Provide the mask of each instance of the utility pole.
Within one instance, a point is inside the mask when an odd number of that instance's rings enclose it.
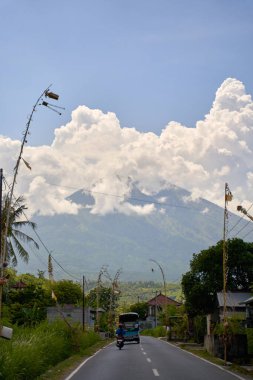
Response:
[[[227,205],[230,200],[231,202],[233,197],[231,192],[227,183],[225,183],[224,211],[224,215],[223,238],[223,304],[223,314],[224,336],[224,361],[226,366],[227,360],[227,345],[228,333],[227,329],[228,329],[227,306],[227,281],[228,269],[227,265],[228,257],[227,243],[228,225],[228,214]]]
[[[106,271],[106,267],[104,266],[102,266],[99,273],[97,281],[96,294],[96,320],[95,331],[99,332],[99,327],[100,323],[99,318],[100,320],[99,315],[100,297],[100,293],[101,287],[102,277]]]
[[[113,328],[113,320],[115,316],[114,314],[114,310],[113,306],[114,300],[116,294],[119,294],[119,291],[117,290],[119,285],[118,284],[119,278],[121,273],[121,269],[118,269],[113,279],[111,277],[107,271],[106,273],[107,277],[111,282],[111,292],[110,296],[109,315],[108,321],[109,323],[110,331],[112,334]]]

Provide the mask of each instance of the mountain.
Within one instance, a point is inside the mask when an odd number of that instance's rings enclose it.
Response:
[[[153,203],[157,211],[145,216],[114,213],[103,215],[91,214],[89,208],[82,208],[77,215],[36,216],[33,220],[37,223],[39,235],[57,262],[64,268],[66,273],[54,261],[55,277],[68,278],[67,272],[79,278],[84,274],[88,278],[96,278],[102,265],[108,265],[108,271],[113,275],[118,269],[122,268],[121,280],[151,280],[162,281],[162,276],[159,267],[149,259],[156,260],[162,267],[167,281],[179,281],[182,274],[188,270],[192,255],[215,244],[222,239],[223,231],[224,210],[208,201],[203,199],[193,202],[184,202],[191,194],[183,189],[173,186],[169,189],[162,191],[155,195],[147,196],[135,187],[127,202],[137,205]],[[30,260],[28,266],[20,263],[18,268],[19,272],[37,272],[37,269],[47,270],[47,253],[40,243],[41,248],[37,253],[33,250],[30,255]],[[69,197],[73,202],[84,205],[92,205],[95,199],[89,194],[79,191]],[[229,222],[233,225],[240,219],[236,215],[231,214]]]

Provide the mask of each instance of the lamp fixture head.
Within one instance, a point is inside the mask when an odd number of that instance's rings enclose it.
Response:
[[[46,91],[45,92],[45,96],[55,100],[58,100],[59,99],[59,95],[52,92]]]

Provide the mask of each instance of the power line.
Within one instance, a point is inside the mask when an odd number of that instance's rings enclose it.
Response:
[[[253,232],[252,228],[251,230],[242,237],[242,239],[245,239],[249,234]]]
[[[248,221],[234,236],[234,237],[238,236],[241,231],[245,229],[243,228],[246,228],[249,224],[250,223],[252,222],[250,221]]]
[[[181,205],[171,204],[164,202],[159,202],[153,199],[151,200],[146,200],[134,197],[129,196],[128,198],[127,196],[127,200],[132,200],[144,203],[150,204],[154,204],[162,206],[166,206],[170,207],[181,208],[191,210],[198,212],[201,212],[198,209]],[[82,189],[82,190],[86,192],[91,194],[95,194],[113,197],[117,198],[121,198],[125,199],[126,195],[119,195],[110,193],[100,192],[83,188]],[[65,188],[75,190],[77,191],[81,189],[79,188],[70,186],[57,185],[57,184],[47,182],[49,185],[61,188]]]
[[[62,265],[53,257],[51,253],[47,247],[44,243],[37,231],[34,229],[33,231],[46,251],[47,253],[51,255],[52,258],[59,267],[67,274],[74,279],[80,281],[80,278],[77,278],[71,274],[71,273],[64,269]],[[23,214],[25,218],[29,223],[30,221],[29,219],[23,210]],[[9,188],[10,190],[10,187],[7,182],[5,178],[4,177],[4,181],[8,189]],[[17,199],[13,194],[14,199],[16,199],[17,201]]]
[[[240,218],[235,224],[228,232],[229,234],[245,217],[245,215],[242,215]],[[247,210],[247,212],[250,210],[253,205],[253,202],[251,205]],[[247,223],[245,227],[249,224]],[[240,229],[239,233],[241,231]],[[235,236],[237,236],[236,234]]]

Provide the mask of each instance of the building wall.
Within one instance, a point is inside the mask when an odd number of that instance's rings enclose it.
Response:
[[[82,324],[83,320],[83,309],[80,307],[75,307],[71,305],[67,305],[59,308],[60,313],[56,307],[48,307],[47,310],[47,320],[50,322],[60,318],[61,319],[65,318],[70,320],[75,323],[79,323]],[[85,325],[92,326],[94,325],[94,321],[91,318],[90,308],[85,308],[84,311],[85,311],[84,315]]]

